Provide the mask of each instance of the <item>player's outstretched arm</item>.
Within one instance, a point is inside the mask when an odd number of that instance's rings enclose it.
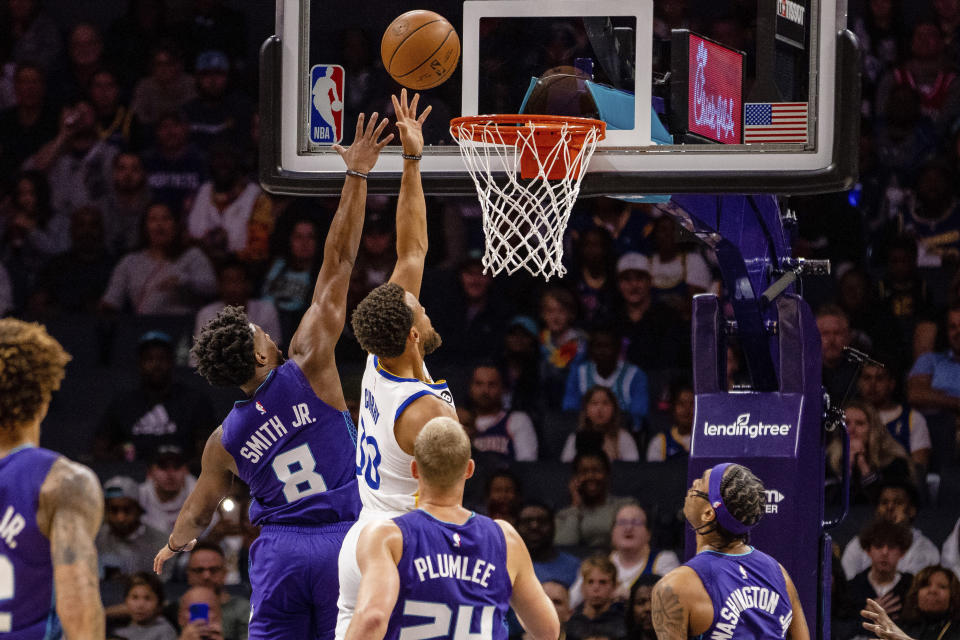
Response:
[[[882,640],[914,640],[894,623],[881,605],[873,599],[868,598],[866,601],[866,607],[860,612],[862,617],[869,621],[862,623],[863,628],[873,633]]]
[[[810,640],[810,636],[805,617],[797,590],[788,573],[781,565],[781,570],[784,576],[792,607],[792,620],[787,630],[787,637],[791,640]]]
[[[210,435],[205,445],[201,460],[201,473],[193,490],[187,498],[179,514],[167,544],[159,550],[154,560],[153,568],[158,575],[162,573],[164,563],[180,551],[190,551],[196,543],[196,538],[208,527],[219,504],[228,492],[234,475],[237,474],[236,463],[221,443],[222,425]]]
[[[398,598],[400,582],[397,566],[403,551],[402,532],[392,520],[369,524],[359,536],[356,552],[358,563],[362,576],[354,615],[345,635],[346,640],[382,640],[387,630],[390,617]]]
[[[559,619],[555,608],[536,576],[528,550],[522,539],[513,527],[505,521],[497,520],[498,524],[504,532],[507,546],[507,555],[508,569],[513,585],[510,603],[527,633],[533,640],[554,640],[559,637],[560,631]]]
[[[675,569],[662,578],[655,586],[651,596],[652,621],[658,640],[686,640],[688,636],[689,610],[682,598],[683,584],[683,576]]]
[[[97,554],[94,541],[103,519],[103,494],[97,477],[88,468],[60,457],[52,467],[41,488],[38,513],[38,524],[41,530],[50,540],[56,598],[56,610],[67,639],[103,639],[105,632],[105,618],[99,590]]]
[[[345,179],[338,207],[325,240],[323,261],[316,282],[312,300],[290,342],[289,354],[299,365],[318,393],[329,394],[333,381],[324,379],[321,375],[332,372],[335,377],[334,349],[344,326],[346,317],[346,302],[351,273],[357,256],[363,223],[367,190],[366,179],[348,174]],[[337,145],[333,147],[343,158],[348,171],[365,174],[372,170],[384,146],[392,140],[393,134],[381,137],[389,121],[384,118],[378,122],[378,113],[373,113],[368,124],[364,124],[364,114],[359,115],[353,144],[348,149]],[[343,404],[342,391],[338,391],[339,403]]]
[[[428,243],[425,199],[421,179],[419,161],[404,158],[400,192],[398,198],[396,220],[397,244],[397,263],[390,280],[419,298]],[[424,144],[422,126],[433,107],[427,106],[418,117],[416,113],[420,94],[416,94],[408,104],[407,91],[403,88],[399,98],[392,96],[399,131],[405,156],[422,156]]]

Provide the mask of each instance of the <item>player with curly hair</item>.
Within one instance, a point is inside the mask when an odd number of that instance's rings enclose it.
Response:
[[[683,511],[686,519],[696,533],[697,554],[685,564],[672,570],[657,583],[652,593],[652,618],[658,639],[680,639],[696,636],[745,639],[786,638],[793,640],[809,640],[809,633],[797,591],[787,571],[772,557],[748,545],[749,530],[758,523],[764,512],[764,485],[750,470],[740,464],[722,463],[704,471],[703,476],[694,480],[686,495]]]
[[[389,281],[373,290],[359,303],[352,316],[352,327],[359,343],[369,353],[363,377],[356,465],[363,509],[357,523],[346,536],[340,556],[340,608],[336,638],[344,637],[354,610],[361,578],[356,548],[361,529],[367,522],[394,517],[416,508],[417,482],[410,473],[415,440],[422,427],[431,419],[437,417],[456,418],[452,395],[445,382],[431,379],[423,358],[438,348],[441,340],[419,300],[428,242],[426,208],[419,170],[419,159],[423,149],[422,123],[430,112],[429,105],[417,116],[418,94],[408,103],[405,89],[394,101],[403,148],[404,164],[396,216],[397,242],[397,263]]]
[[[209,438],[203,451],[201,475],[182,508],[166,546],[158,551],[153,567],[157,573],[174,554],[191,549],[209,523],[221,500],[229,493],[234,475],[249,485],[252,498],[250,519],[262,532],[250,549],[251,613],[248,638],[310,638],[326,640],[333,637],[336,620],[337,557],[343,538],[361,510],[354,464],[356,431],[347,408],[333,352],[345,325],[347,293],[361,235],[367,193],[366,176],[393,135],[382,135],[388,121],[374,113],[366,126],[360,113],[353,143],[349,148],[333,145],[348,167],[340,201],[326,238],[323,263],[318,274],[311,303],[290,341],[288,361],[264,329],[250,322],[242,307],[227,307],[204,326],[192,349],[200,373],[215,386],[239,386],[248,397],[236,405]]]
[[[104,638],[104,614],[99,592],[97,555],[94,540],[103,518],[103,496],[99,482],[93,471],[54,452],[39,447],[40,426],[47,413],[54,392],[60,387],[70,357],[41,325],[9,318],[0,320],[0,582],[9,589],[0,605],[0,636],[28,639],[59,637],[61,628],[68,638]]]

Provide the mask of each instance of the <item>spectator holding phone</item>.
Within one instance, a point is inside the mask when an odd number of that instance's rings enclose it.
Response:
[[[178,640],[224,640],[221,624],[221,610],[218,596],[212,588],[204,586],[194,586],[186,591],[180,599],[178,614],[178,621],[181,631]]]

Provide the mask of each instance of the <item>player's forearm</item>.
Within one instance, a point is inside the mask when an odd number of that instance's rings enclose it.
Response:
[[[317,302],[330,284],[332,277],[339,274],[348,279],[357,257],[364,219],[365,206],[367,193],[367,181],[363,178],[347,175],[343,186],[339,205],[327,235],[324,247],[324,260],[321,268],[322,276],[318,276],[312,301]]]
[[[177,549],[186,545],[201,535],[211,523],[214,514],[222,496],[216,497],[204,498],[193,493],[186,500],[177,519],[168,539],[170,546]]]
[[[400,194],[398,200],[396,225],[397,233],[397,253],[399,260],[415,258],[425,259],[428,249],[428,241],[425,198],[422,186],[419,161],[411,160],[404,160]]]
[[[56,611],[68,640],[105,638],[105,620],[104,611],[100,597],[97,570],[96,551],[91,540],[84,541],[76,540],[59,543],[54,548],[54,584],[56,596]]]
[[[353,617],[346,633],[345,640],[381,640],[386,633],[389,620],[389,614],[377,608],[365,607],[357,610]]]
[[[908,402],[916,408],[921,408],[944,409],[954,411],[960,410],[960,399],[941,391],[927,387],[928,388],[913,386],[908,384]]]

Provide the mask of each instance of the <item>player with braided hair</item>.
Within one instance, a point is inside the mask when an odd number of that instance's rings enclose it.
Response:
[[[809,633],[796,589],[786,570],[773,558],[748,545],[749,531],[760,519],[764,510],[764,485],[750,470],[739,464],[723,463],[706,470],[702,477],[695,479],[687,493],[683,511],[688,522],[696,533],[697,554],[685,564],[671,571],[658,582],[652,594],[652,619],[659,640],[683,640],[695,636],[722,640],[731,639],[789,638],[793,640],[809,640]]]
[[[251,640],[272,638],[332,639],[337,616],[337,559],[344,536],[357,517],[361,507],[354,465],[356,430],[348,412],[333,352],[345,325],[348,288],[361,237],[367,192],[366,179],[392,135],[382,136],[388,120],[379,121],[375,112],[364,127],[364,114],[359,115],[353,144],[349,148],[333,145],[348,168],[339,205],[326,238],[323,263],[318,274],[311,304],[290,341],[288,362],[267,332],[249,320],[242,307],[227,307],[205,325],[192,348],[201,374],[214,386],[239,386],[248,397],[236,404],[207,442],[203,453],[201,475],[181,511],[166,545],[158,552],[153,566],[157,574],[174,554],[191,549],[210,522],[221,500],[229,493],[234,475],[249,484],[251,494],[250,519],[262,532],[250,549],[251,613],[248,632]]]

